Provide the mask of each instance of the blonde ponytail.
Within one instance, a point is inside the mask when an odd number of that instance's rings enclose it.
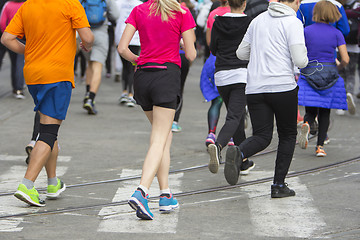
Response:
[[[169,17],[172,18],[174,18],[174,12],[180,12],[184,14],[186,13],[185,10],[182,9],[179,3],[175,0],[154,0],[150,7],[151,13],[152,14],[153,14],[156,16],[160,15],[163,22],[164,21],[168,21]]]

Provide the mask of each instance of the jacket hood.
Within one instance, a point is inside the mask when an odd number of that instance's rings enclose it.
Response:
[[[238,33],[241,32],[242,26],[246,26],[246,29],[251,18],[245,15],[244,15],[240,17],[226,16],[217,16],[217,23],[219,27],[218,29],[222,34],[227,35],[234,35],[234,33]]]
[[[292,16],[296,16],[296,12],[290,7],[284,4],[276,2],[271,2],[269,5],[268,9],[268,13],[273,17],[279,17]]]

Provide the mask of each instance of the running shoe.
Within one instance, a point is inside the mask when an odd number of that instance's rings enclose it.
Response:
[[[115,74],[114,82],[115,81],[116,82],[120,82],[120,75],[119,74]]]
[[[97,114],[97,110],[95,108],[95,102],[93,101],[89,98],[89,100],[88,98],[83,106],[83,108],[87,110],[89,115],[95,115]]]
[[[120,104],[124,104],[128,102],[128,94],[127,93],[123,93],[120,97],[119,102]]]
[[[181,132],[182,130],[181,126],[179,126],[179,125],[175,120],[172,125],[171,131],[174,132]]]
[[[251,170],[255,167],[255,163],[253,161],[246,158],[246,160],[242,162],[240,169],[240,175],[248,175],[250,171]]]
[[[310,134],[312,135],[316,135],[318,130],[318,124],[317,117],[313,123],[309,125],[310,127]]]
[[[295,196],[295,191],[289,188],[288,187],[287,183],[282,183],[284,184],[275,184],[271,185],[271,198],[282,198],[291,196]]]
[[[150,211],[150,210],[148,206],[148,201],[149,195],[143,196],[140,190],[136,190],[129,200],[128,203],[136,212],[137,217],[138,217],[145,220],[151,220],[153,219],[153,215]]]
[[[323,157],[327,156],[326,152],[324,150],[323,146],[318,145],[316,148],[316,156],[319,157]]]
[[[356,111],[356,107],[353,97],[351,93],[347,93],[347,97],[348,111],[351,115],[355,115]]]
[[[336,115],[341,116],[345,115],[345,111],[342,109],[337,109],[336,111]]]
[[[55,199],[58,198],[61,193],[66,190],[66,186],[58,177],[57,181],[57,185],[56,186],[52,185],[48,185],[47,190],[47,198],[51,199]]]
[[[90,94],[90,92],[87,92],[86,91],[85,96],[83,100],[83,104],[85,104],[89,98]]]
[[[221,159],[221,147],[217,144],[219,143],[214,143],[216,144],[209,144],[208,147],[208,151],[210,155],[210,161],[208,165],[208,167],[211,173],[217,173],[218,171]]]
[[[310,132],[310,127],[308,123],[306,122],[302,124],[301,128],[298,143],[299,141],[299,145],[302,149],[306,149],[308,144],[308,136]]]
[[[22,201],[23,201],[32,206],[44,207],[45,205],[45,201],[40,199],[37,191],[34,186],[32,189],[27,189],[25,185],[24,184],[20,184],[17,190],[14,195],[17,198]]]
[[[21,90],[14,90],[14,97],[17,99],[25,99],[25,96],[23,91]]]
[[[134,107],[136,103],[135,99],[131,96],[132,97],[128,97],[128,101],[124,104],[128,107]]]
[[[326,137],[324,141],[324,145],[325,145],[329,144],[331,140],[330,139],[327,134]]]
[[[27,152],[27,157],[25,161],[27,165],[28,163],[29,165],[30,155],[30,154],[34,147],[32,144],[28,144],[25,148],[26,154]]]
[[[171,192],[169,196],[169,194],[164,194],[160,195],[159,207],[159,211],[163,213],[167,213],[173,210],[174,209],[178,208],[179,205],[177,199],[173,197],[173,195]]]
[[[207,138],[205,143],[207,147],[209,144],[215,144],[216,136],[215,134],[211,132],[211,133],[208,134]]]
[[[234,146],[235,145],[233,139],[234,138],[231,138],[227,145],[230,146]]]
[[[243,161],[242,160],[240,149],[236,146],[231,146],[227,148],[225,164],[224,171],[224,173],[226,181],[231,185],[233,185],[237,184],[241,167]]]
[[[106,78],[111,78],[111,73],[106,73]]]

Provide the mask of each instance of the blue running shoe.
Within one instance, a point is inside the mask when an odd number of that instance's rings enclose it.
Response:
[[[148,206],[148,200],[149,196],[147,194],[144,198],[140,190],[136,190],[129,200],[128,203],[136,212],[137,217],[138,217],[145,220],[151,220],[153,219],[153,215],[150,211],[149,207]]]
[[[170,193],[170,197],[166,196],[168,194],[164,195],[160,195],[159,207],[159,211],[164,213],[169,212],[174,209],[178,208],[179,205],[177,199],[172,196],[174,195]]]

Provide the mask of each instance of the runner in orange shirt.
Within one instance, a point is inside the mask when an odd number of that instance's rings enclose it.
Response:
[[[92,49],[93,37],[84,9],[78,0],[55,0],[51,1],[35,0],[29,0],[22,5],[2,35],[1,42],[8,48],[17,53],[25,55],[24,77],[30,93],[34,100],[35,106],[34,111],[40,111],[40,133],[36,144],[30,155],[31,160],[21,184],[14,195],[21,200],[31,205],[38,206],[45,206],[45,202],[39,199],[39,195],[33,184],[44,166],[45,166],[48,178],[47,198],[57,198],[66,188],[65,184],[56,177],[56,165],[58,152],[57,135],[61,122],[65,119],[71,96],[72,88],[75,88],[73,67],[76,48],[76,31],[78,32],[82,41],[80,45],[83,49],[88,50]],[[26,46],[16,39],[23,38],[26,34]]]

